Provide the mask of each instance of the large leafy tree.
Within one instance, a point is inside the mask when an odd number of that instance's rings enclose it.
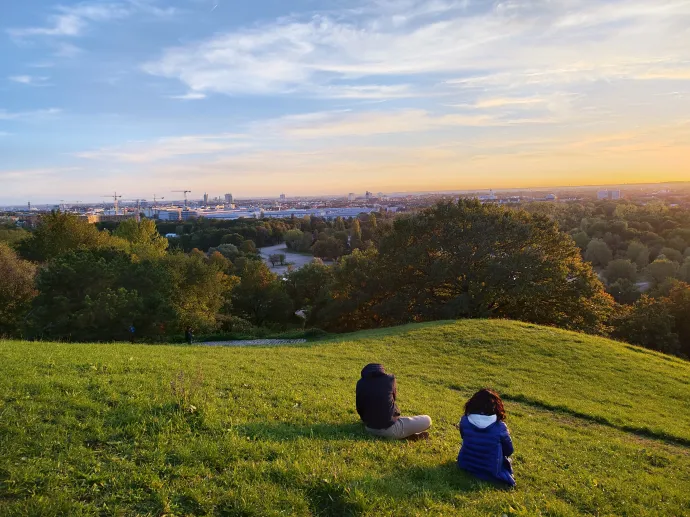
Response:
[[[5,243],[0,242],[0,336],[14,336],[19,334],[23,319],[30,306],[31,301],[36,294],[34,286],[34,279],[36,268],[32,263],[23,260]]]
[[[339,315],[329,326],[347,329],[396,324],[404,322],[470,317],[504,317],[592,332],[603,332],[613,303],[589,264],[584,263],[572,239],[559,231],[557,225],[548,218],[468,200],[462,200],[457,203],[443,203],[414,215],[397,219],[390,230],[381,237],[379,253],[371,257],[373,265],[362,268],[367,272],[349,271],[345,276],[337,273],[333,291],[334,304],[347,307],[347,311],[328,311]],[[348,261],[344,261],[343,270],[354,269]]]
[[[142,219],[140,222],[135,219],[129,219],[120,223],[113,235],[129,242],[131,246],[131,252],[140,259],[152,259],[164,256],[169,245],[168,240],[159,234],[154,221],[150,219]]]
[[[168,326],[175,321],[175,313],[171,304],[172,295],[170,275],[160,263],[151,261],[135,262],[129,253],[111,248],[80,249],[66,253],[50,261],[39,273],[37,279],[38,296],[34,299],[30,322],[30,331],[36,337],[66,340],[93,341],[106,341],[127,338],[129,326],[134,325],[140,337],[154,337],[165,333]]]
[[[631,343],[663,352],[676,354],[680,351],[678,335],[674,330],[675,321],[666,301],[660,299],[656,299],[643,295],[634,305],[622,307],[619,314],[613,319],[613,336]]]
[[[218,325],[217,316],[229,301],[230,293],[238,281],[236,277],[227,275],[223,270],[228,265],[216,260],[209,260],[202,252],[194,252],[187,255],[182,253],[169,254],[163,261],[168,274],[171,288],[170,302],[175,313],[175,320],[173,326],[179,330],[190,327],[197,331],[212,331],[217,329]]]
[[[273,325],[282,326],[289,320],[293,312],[293,306],[282,282],[276,275],[272,273],[262,261],[245,261],[240,276],[241,280],[232,293],[233,312],[257,326]]]
[[[99,231],[93,224],[75,215],[56,211],[42,217],[37,228],[30,237],[21,241],[18,246],[19,253],[26,259],[36,262],[45,262],[64,253],[81,248],[96,248],[113,247],[128,248],[127,243],[121,239],[114,238],[106,231]]]

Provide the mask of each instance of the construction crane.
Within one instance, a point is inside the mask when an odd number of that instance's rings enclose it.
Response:
[[[184,208],[186,211],[187,207],[187,194],[193,192],[190,190],[177,190],[171,192],[183,193],[184,195]]]
[[[158,209],[157,208],[157,201],[160,200],[164,200],[165,198],[163,197],[157,198],[155,194],[154,194],[153,198],[154,202],[154,210]]]
[[[137,222],[140,222],[141,218],[141,199],[126,199],[121,201],[136,201],[137,205],[137,209],[135,218]]]
[[[123,197],[121,196],[123,195],[117,195],[117,191],[116,193],[115,191],[113,195],[109,195],[103,196],[101,197],[105,197],[112,198],[114,202],[114,209],[115,215],[118,215],[118,200]]]

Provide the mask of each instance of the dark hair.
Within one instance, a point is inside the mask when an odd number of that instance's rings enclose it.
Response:
[[[506,417],[503,403],[497,392],[486,388],[479,391],[469,399],[465,406],[465,415],[473,414],[492,415],[496,415],[499,422],[500,421],[504,421]]]

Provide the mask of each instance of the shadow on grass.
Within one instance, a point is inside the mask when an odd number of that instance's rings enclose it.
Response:
[[[350,422],[340,423],[315,423],[311,425],[297,425],[279,422],[252,423],[241,425],[236,428],[239,434],[254,439],[266,439],[280,441],[296,440],[304,438],[326,440],[371,440],[376,439],[366,433],[362,424]]]
[[[422,492],[433,494],[435,498],[448,501],[453,499],[459,493],[469,493],[487,489],[510,490],[507,485],[495,484],[480,480],[458,468],[455,460],[449,460],[445,462],[431,466],[415,466],[404,469],[397,469],[388,476],[382,478],[376,482],[377,489],[383,492],[387,492],[396,497],[405,496],[413,496]]]
[[[502,394],[503,399],[537,408],[567,415],[585,421],[601,425],[627,433],[633,434],[639,437],[662,441],[670,444],[690,447],[690,439],[680,437],[660,431],[642,427],[617,424],[602,416],[592,415],[578,411],[562,405],[551,404],[534,399],[521,394],[514,395],[508,394]]]

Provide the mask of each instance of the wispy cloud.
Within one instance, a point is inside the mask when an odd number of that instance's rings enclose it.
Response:
[[[8,79],[13,82],[26,85],[33,86],[45,86],[50,78],[42,76],[20,75],[10,76]]]
[[[172,99],[185,100],[201,100],[207,98],[206,94],[198,92],[188,92],[188,93],[181,95],[176,95],[170,96],[168,97]]]
[[[55,116],[61,113],[63,111],[57,108],[51,108],[47,109],[17,112],[11,112],[4,109],[0,109],[0,120],[32,121]]]
[[[557,82],[563,84],[575,79],[605,80],[625,75],[662,59],[675,63],[690,44],[690,33],[677,26],[680,20],[690,18],[690,2],[686,0],[658,0],[652,3],[638,0],[608,2],[604,5],[598,0],[557,2],[524,0],[482,2],[409,0],[393,2],[379,0],[366,3],[365,8],[315,16],[305,19],[293,17],[252,28],[243,28],[188,45],[168,49],[159,60],[146,63],[142,68],[150,74],[177,79],[195,91],[212,91],[234,95],[249,94],[328,94],[330,87],[334,97],[341,97],[342,85],[372,90],[376,96],[386,95],[365,83],[383,78],[391,96],[404,96],[396,89],[415,76],[463,74],[454,84],[470,87],[533,85]]]
[[[57,5],[54,9],[55,13],[48,17],[47,24],[40,26],[17,28],[11,28],[7,31],[12,38],[20,39],[34,37],[76,37],[82,35],[92,23],[105,22],[124,19],[137,12],[141,12],[160,17],[173,15],[178,11],[174,8],[161,8],[146,0],[126,0],[118,2],[85,2],[70,6]]]
[[[214,135],[193,135],[158,139],[151,142],[133,142],[124,146],[77,153],[76,157],[95,160],[113,160],[134,163],[142,163],[168,160],[175,157],[209,154],[216,154],[246,148],[249,144],[243,140],[245,135],[225,133]]]

